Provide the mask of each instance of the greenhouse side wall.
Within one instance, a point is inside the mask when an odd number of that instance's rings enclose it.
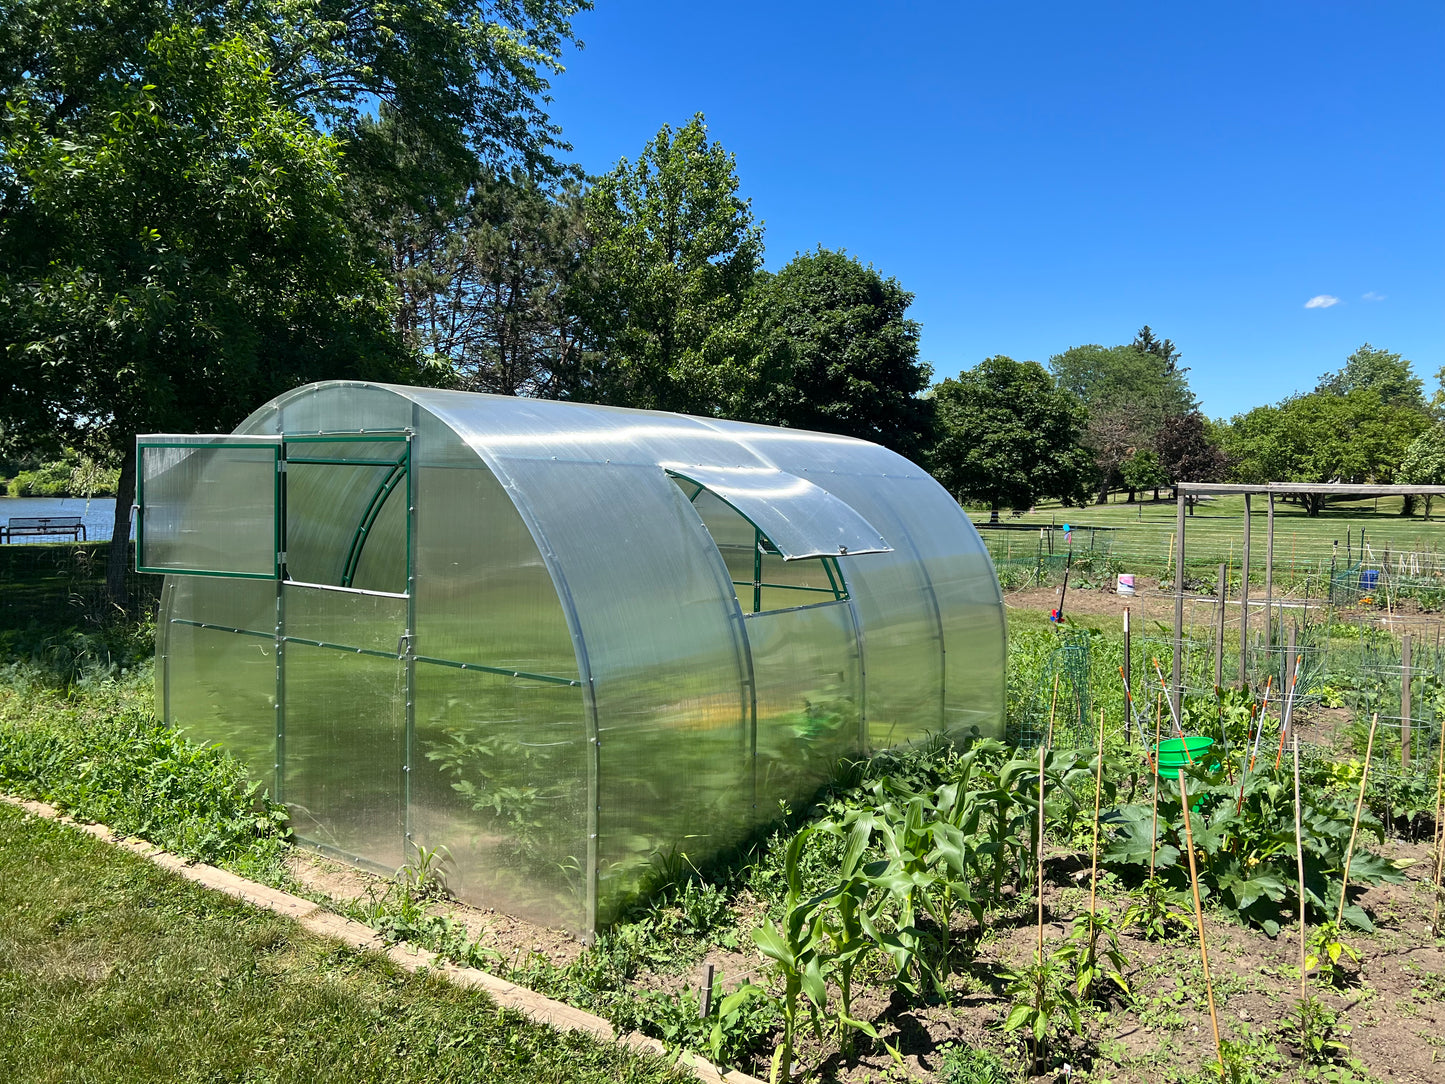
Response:
[[[463,899],[581,934],[592,931],[588,909],[590,726],[574,644],[555,584],[528,527],[498,478],[450,428],[423,410],[418,419],[417,540],[417,613],[414,732],[410,763],[409,822],[413,840],[423,847],[445,846],[452,859],[452,889]]]
[[[675,484],[656,468],[592,462],[508,457],[501,465],[523,502],[552,509],[545,517],[546,545],[564,574],[568,603],[574,608],[594,692],[597,723],[596,925],[610,924],[658,871],[657,857],[677,848],[698,855],[713,853],[735,840],[753,821],[746,679],[736,606],[720,560],[707,560],[701,529]]]

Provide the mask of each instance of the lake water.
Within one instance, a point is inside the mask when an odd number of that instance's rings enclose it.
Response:
[[[80,516],[86,528],[88,541],[110,540],[115,520],[115,501],[113,497],[98,497],[88,501],[83,498],[22,498],[0,497],[0,524],[12,517],[41,516]],[[48,542],[69,540],[67,536],[32,536],[24,538],[25,542]]]

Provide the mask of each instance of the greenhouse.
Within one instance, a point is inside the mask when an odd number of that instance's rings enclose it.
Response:
[[[939,734],[1002,733],[1006,629],[998,585],[983,543],[958,505],[925,471],[888,450],[853,438],[655,412],[354,382],[329,382],[296,389],[259,408],[232,434],[139,437],[137,567],[166,575],[159,620],[157,682],[164,718],[196,740],[222,743],[289,808],[297,837],[345,860],[391,872],[425,848],[445,847],[457,897],[587,937],[615,920],[679,854],[698,864],[778,817],[779,802],[805,803],[841,760]]]

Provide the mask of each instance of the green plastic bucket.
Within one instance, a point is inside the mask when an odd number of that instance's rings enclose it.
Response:
[[[1215,740],[1206,736],[1190,736],[1182,739],[1170,739],[1160,743],[1157,750],[1158,773],[1161,777],[1172,778],[1176,776],[1178,769],[1197,763],[1206,758]]]

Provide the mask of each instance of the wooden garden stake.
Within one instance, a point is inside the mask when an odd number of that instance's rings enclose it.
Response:
[[[699,1018],[706,1020],[711,1011],[715,969],[715,965],[711,962],[704,965],[699,1004]]]
[[[1297,849],[1297,868],[1300,911],[1299,950],[1300,960],[1300,996],[1302,1004],[1307,998],[1306,973],[1306,902],[1304,864],[1303,859],[1300,796],[1300,776],[1298,738],[1293,735],[1292,740],[1294,763],[1295,828]]]
[[[1090,928],[1089,935],[1092,943],[1096,910],[1099,827],[1103,763],[1103,748],[1105,717],[1101,708],[1097,752],[1096,785],[1091,871],[1090,920]]]
[[[1437,838],[1435,849],[1434,887],[1435,891],[1431,927],[1436,937],[1441,935],[1440,913],[1441,905],[1441,887],[1442,871],[1445,871],[1445,823],[1442,823],[1442,796],[1445,796],[1445,733],[1439,737],[1439,761],[1437,767],[1437,790],[1435,808],[1435,815]]]
[[[1367,741],[1367,749],[1362,776],[1360,791],[1354,816],[1352,830],[1345,856],[1340,902],[1336,922],[1337,929],[1342,922],[1346,899],[1351,859],[1366,789],[1374,739],[1378,720],[1378,711],[1372,715],[1371,727]]]
[[[1190,819],[1188,798],[1184,772],[1181,767],[1177,773],[1185,831],[1194,906],[1211,1021],[1218,1059],[1222,1072],[1224,1068],[1221,1042],[1210,973],[1205,932],[1199,892],[1197,872]]]
[[[1227,576],[1227,565],[1221,564],[1218,571],[1216,624],[1214,644],[1214,683],[1217,690],[1223,685],[1223,665]]]
[[[1152,815],[1150,874],[1151,879],[1155,876],[1157,852],[1157,821],[1160,779],[1158,768],[1157,753],[1160,741],[1162,722],[1162,710],[1156,713],[1155,749],[1153,810]]]
[[[1038,923],[1037,928],[1038,962],[1042,964],[1043,952],[1044,910],[1043,893],[1043,849],[1045,810],[1044,789],[1046,748],[1041,746],[1039,750],[1039,773],[1037,857],[1037,869]]]

